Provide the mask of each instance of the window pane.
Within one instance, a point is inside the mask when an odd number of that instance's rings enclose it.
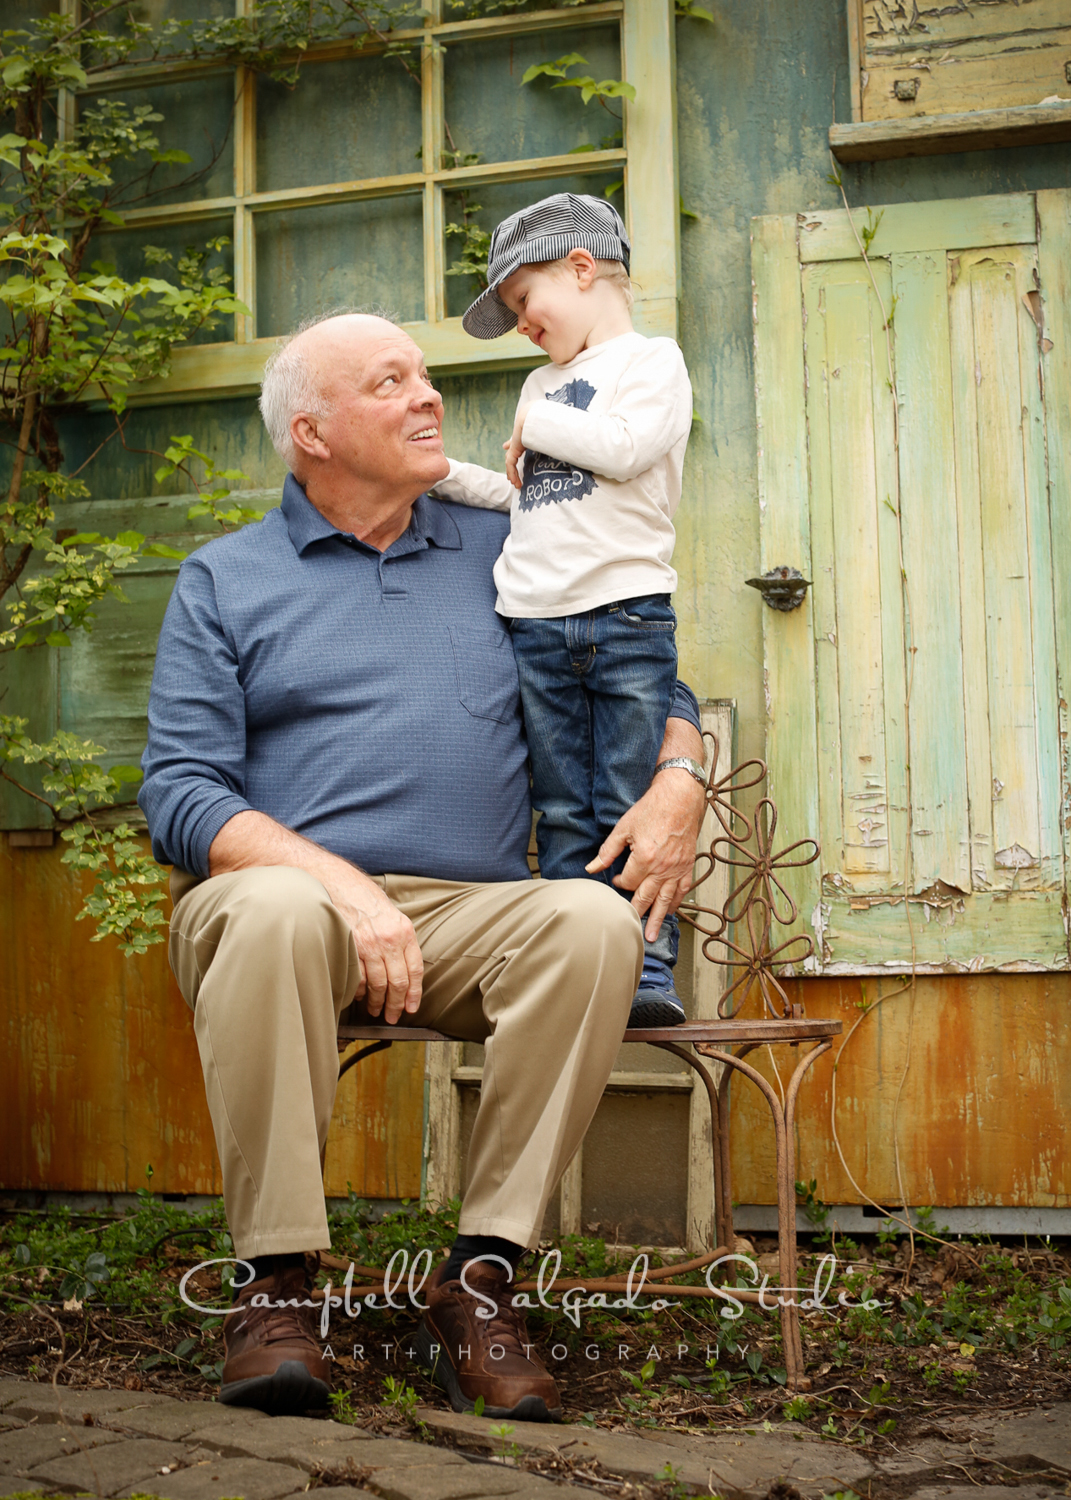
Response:
[[[620,180],[620,174],[604,171],[590,175],[577,174],[569,177],[488,185],[445,196],[445,218],[447,225],[462,223],[466,206],[470,222],[490,232],[509,214],[557,193],[569,192],[602,198],[607,187]],[[446,280],[447,316],[460,316],[480,291],[480,284],[473,276],[450,274],[449,267],[457,263],[461,254],[462,236],[449,233],[446,238],[446,261],[448,269]],[[624,192],[619,187],[610,200],[618,213],[624,216]]]
[[[257,189],[264,191],[420,171],[421,101],[417,53],[417,80],[409,76],[399,58],[379,56],[324,63],[306,63],[294,90],[265,77],[257,81]]]
[[[219,237],[226,237],[228,242],[222,249],[211,253],[208,268],[222,265],[233,278],[233,248],[230,241],[234,221],[228,217],[177,225],[155,226],[101,234],[90,243],[83,266],[88,270],[95,262],[103,262],[126,280],[134,280],[146,274],[178,284],[178,261],[188,250],[203,251],[208,242]],[[214,343],[232,340],[234,336],[233,316],[219,317],[211,328],[205,327],[194,334],[191,343]],[[171,260],[151,265],[144,254],[148,245],[169,252]]]
[[[424,316],[422,206],[418,195],[405,196],[259,214],[256,218],[257,268],[257,331],[259,338],[287,334],[299,321],[337,306],[378,304],[404,321],[418,321]]]
[[[113,173],[116,182],[123,185],[122,207],[145,207],[231,195],[233,188],[233,73],[225,71],[210,76],[173,83],[155,83],[144,88],[111,92],[99,98],[84,96],[81,107],[83,111],[105,107],[117,101],[131,111],[147,105],[165,118],[147,125],[163,150],[184,150],[191,162],[155,165],[145,151],[131,162],[118,164]]]
[[[234,17],[234,0],[138,0],[133,5],[122,7],[102,17],[96,29],[118,35],[124,35],[129,31],[128,19],[151,27],[151,32],[140,41],[130,54],[132,60],[151,58],[155,48],[162,45],[161,30],[170,22],[198,22]],[[181,33],[166,42],[165,55],[182,54],[188,45],[187,34]],[[91,63],[100,63],[100,54],[92,53],[89,59]],[[50,9],[57,8],[53,0]]]
[[[512,432],[518,397],[527,372],[523,370],[466,375],[432,376],[444,402],[444,441],[448,455],[456,460],[477,463],[496,472],[504,472],[503,444]]]
[[[552,87],[561,80],[540,77],[525,86],[520,82],[529,66],[578,52],[587,62],[568,71],[577,76],[589,74],[598,80],[621,77],[620,42],[616,25],[529,34],[447,46],[445,64],[445,113],[458,152],[477,153],[486,161],[516,160],[568,152],[578,145],[616,145],[623,105],[620,99],[582,104],[580,89]]]

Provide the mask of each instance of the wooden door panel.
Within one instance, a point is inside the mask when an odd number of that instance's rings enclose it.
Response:
[[[903,829],[897,838],[889,822],[903,821],[904,789],[896,768],[903,765],[903,656],[899,553],[889,508],[895,490],[892,409],[880,312],[861,261],[803,268],[804,304],[807,318],[806,379],[810,441],[814,561],[823,579],[813,601],[819,733],[819,794],[822,842],[828,854],[824,868],[835,868],[852,890],[879,891],[902,879]],[[875,268],[886,306],[891,293],[887,264]],[[854,432],[867,433],[866,443],[850,441]]]
[[[1047,293],[1040,272],[1055,261],[1036,242],[1032,194],[988,202],[899,205],[883,242],[884,211],[867,212],[869,259],[847,256],[848,215],[798,216],[792,267],[787,220],[764,220],[755,236],[756,332],[760,433],[793,408],[792,384],[805,413],[806,472],[794,489],[789,447],[761,444],[765,565],[791,563],[807,569],[814,589],[796,617],[764,612],[769,695],[771,784],[814,821],[791,836],[816,832],[823,845],[818,881],[801,874],[792,889],[820,942],[814,969],[840,973],[898,969],[1062,969],[1070,966],[1063,916],[1066,794],[1062,756],[1057,642],[1069,639],[1066,591],[1055,601],[1048,470],[1061,474],[1070,415],[1044,388],[1065,389],[1068,349],[1057,362],[1043,327]],[[774,363],[773,350],[786,347],[784,320],[797,315],[802,325],[800,369]],[[1071,232],[1064,194],[1045,208],[1057,236]],[[772,555],[779,548],[792,539],[798,557]],[[1012,229],[1004,244],[995,235],[1000,223]],[[794,277],[801,313],[791,310]]]

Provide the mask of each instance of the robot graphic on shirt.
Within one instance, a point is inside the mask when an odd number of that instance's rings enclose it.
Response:
[[[521,511],[530,511],[542,505],[582,499],[595,489],[595,478],[591,471],[578,468],[538,452],[529,452],[525,457],[523,486],[518,504]],[[583,410],[587,410],[596,392],[594,387],[580,377],[547,395],[545,399]]]

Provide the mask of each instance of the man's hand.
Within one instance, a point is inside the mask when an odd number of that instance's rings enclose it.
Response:
[[[606,870],[627,848],[630,852],[623,870],[612,881],[618,888],[634,891],[631,903],[642,916],[646,912],[645,939],[654,941],[664,918],[680,906],[692,884],[698,834],[705,807],[705,791],[694,777],[681,768],[671,768],[655,775],[648,791],[618,822],[586,869],[590,874]],[[704,761],[704,749],[700,735],[688,721],[670,719],[658,760],[682,756]]]
[[[352,867],[346,866],[354,880],[341,879],[334,889],[327,886],[333,903],[348,920],[353,931],[361,969],[361,984],[354,998],[363,999],[369,1014],[376,1018],[382,1013],[386,1024],[395,1024],[403,1011],[413,1014],[418,1010],[422,991],[423,959],[412,923],[389,899],[377,884]]]
[[[525,419],[532,403],[527,403],[518,409],[512,435],[509,441],[503,445],[506,455],[506,474],[513,486],[519,489],[523,486],[519,468],[520,458],[526,450],[522,438],[522,432]]]
[[[230,819],[213,841],[209,852],[210,874],[215,875],[258,866],[284,865],[305,870],[322,883],[335,907],[348,922],[353,933],[360,964],[360,983],[354,999],[363,1000],[370,1015],[395,1025],[403,1011],[413,1015],[420,1007],[424,963],[412,923],[389,899],[381,887],[358,868],[256,811],[245,811]]]

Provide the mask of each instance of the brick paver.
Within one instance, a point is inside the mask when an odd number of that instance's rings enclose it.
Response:
[[[242,1497],[246,1500],[278,1500],[282,1497],[306,1489],[307,1477],[289,1465],[252,1458],[218,1458],[180,1471],[173,1475],[156,1477],[149,1489],[142,1485],[132,1485],[121,1491],[125,1495],[141,1492],[151,1493],[165,1500],[220,1500],[224,1497]]]
[[[272,1420],[263,1413],[244,1408],[234,1408],[207,1401],[172,1401],[168,1404],[110,1414],[101,1419],[102,1424],[113,1430],[169,1440],[177,1440],[199,1434],[204,1428],[244,1430],[256,1425],[270,1424]]]
[[[110,1496],[127,1487],[145,1481],[140,1487],[151,1490],[161,1468],[186,1462],[188,1450],[183,1444],[150,1439],[131,1438],[100,1448],[89,1448],[52,1459],[35,1467],[30,1477],[39,1482],[62,1490],[88,1491],[96,1495]]]
[[[1006,1488],[1013,1475],[994,1468],[986,1496],[1031,1500],[1071,1490],[1071,1402],[1016,1417],[949,1418],[943,1438],[902,1445],[894,1452],[868,1452],[816,1439],[798,1426],[780,1423],[772,1432],[741,1428],[698,1432],[613,1433],[577,1426],[513,1423],[505,1435],[486,1419],[427,1407],[417,1412],[431,1433],[461,1445],[467,1452],[412,1438],[385,1438],[325,1418],[268,1418],[259,1412],[144,1392],[83,1390],[2,1379],[0,1390],[0,1499],[20,1491],[107,1496],[149,1494],[164,1500],[278,1500],[297,1495],[322,1475],[331,1500],[553,1500],[570,1486],[530,1473],[511,1462],[505,1443],[530,1453],[557,1452],[572,1465],[594,1465],[633,1484],[672,1479],[689,1491],[736,1500],[764,1500],[779,1479],[810,1500],[844,1488],[877,1495],[888,1481],[909,1500],[964,1500],[978,1488],[948,1466],[988,1457],[1021,1471],[1023,1486]],[[1040,1462],[1048,1470],[1043,1481],[1033,1478]]]
[[[154,1392],[115,1390],[92,1390],[60,1386],[55,1391],[50,1384],[23,1383],[20,1393],[5,1406],[5,1416],[47,1422],[65,1421],[79,1425],[87,1415],[94,1419],[123,1410],[137,1409],[169,1403],[174,1399]]]
[[[79,1445],[96,1448],[118,1441],[117,1435],[92,1428],[67,1428],[55,1423],[26,1426],[0,1434],[0,1474],[25,1474],[46,1461],[80,1451]]]
[[[263,1424],[222,1423],[198,1428],[196,1435],[197,1441],[228,1456],[254,1456],[285,1463],[307,1470],[323,1465],[344,1462],[349,1450],[362,1450],[355,1462],[365,1463],[364,1450],[375,1445],[376,1439],[362,1429],[330,1421],[319,1421],[296,1417],[280,1417]]]

